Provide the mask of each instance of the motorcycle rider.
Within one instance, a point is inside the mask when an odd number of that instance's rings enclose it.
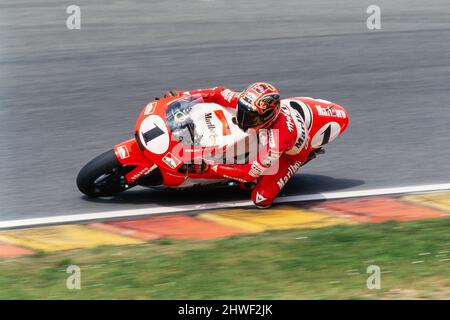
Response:
[[[254,130],[260,135],[264,135],[268,142],[253,160],[246,164],[211,164],[211,170],[223,177],[245,183],[256,182],[251,197],[255,205],[260,208],[269,207],[279,193],[289,180],[299,169],[302,165],[314,156],[314,151],[310,156],[310,148],[308,148],[308,133],[303,119],[297,111],[291,107],[280,103],[280,93],[272,84],[262,82],[258,82],[251,85],[245,90],[241,92],[236,92],[224,87],[219,87],[189,91],[166,91],[164,97],[201,94],[205,102],[216,103],[225,107],[236,108],[236,116],[233,120],[243,131]]]

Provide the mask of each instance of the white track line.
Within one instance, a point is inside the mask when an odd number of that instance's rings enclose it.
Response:
[[[25,219],[0,221],[0,229],[24,227],[32,227],[42,225],[47,225],[90,221],[117,218],[144,216],[192,211],[201,211],[205,210],[233,208],[253,205],[251,201],[231,201],[225,202],[210,203],[197,205],[172,206],[160,206],[151,208],[124,210],[91,213],[67,215]],[[283,203],[307,201],[330,200],[359,197],[388,195],[435,191],[450,190],[450,183],[446,184],[438,184],[402,187],[372,189],[356,191],[329,192],[314,194],[289,196],[277,198],[274,203]]]

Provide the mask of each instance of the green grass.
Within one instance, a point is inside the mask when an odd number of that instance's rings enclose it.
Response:
[[[450,257],[450,218],[407,223],[393,223],[358,225],[345,225],[321,229],[279,231],[232,238],[206,241],[161,241],[140,245],[116,247],[103,247],[87,250],[78,250],[49,254],[40,253],[33,256],[0,260],[0,299],[41,299],[45,298],[96,299],[128,298],[139,299],[227,299],[277,299],[416,298],[450,298],[450,261],[440,261]],[[67,290],[66,285],[66,266],[76,263],[81,269],[81,290]],[[382,272],[381,290],[369,290],[366,286],[367,277],[366,268],[373,264],[378,265]],[[414,260],[425,262],[413,264]]]

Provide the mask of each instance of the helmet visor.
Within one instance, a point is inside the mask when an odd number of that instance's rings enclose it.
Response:
[[[240,101],[238,102],[237,115],[237,121],[238,125],[242,130],[246,131],[250,128],[255,127],[261,124],[261,120],[260,116],[258,112],[251,109],[252,108],[248,106]]]
[[[273,114],[273,110],[269,110],[261,115],[251,107],[244,102],[239,99],[237,109],[237,124],[242,130],[246,131],[250,128],[257,127],[265,123],[270,120]]]

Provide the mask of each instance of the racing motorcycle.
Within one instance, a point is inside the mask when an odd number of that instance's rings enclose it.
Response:
[[[140,114],[135,127],[133,138],[117,144],[114,148],[98,156],[89,162],[80,170],[76,180],[79,191],[90,197],[108,197],[136,186],[173,188],[180,189],[231,184],[231,180],[223,178],[211,170],[207,170],[206,158],[215,163],[247,163],[258,151],[258,147],[267,142],[259,138],[260,134],[251,130],[244,132],[235,123],[235,110],[213,103],[206,103],[200,95],[169,97],[154,100],[146,105]],[[334,103],[325,100],[302,97],[295,97],[281,100],[281,108],[288,108],[302,118],[308,131],[308,146],[311,151],[310,160],[323,150],[323,146],[337,138],[348,126],[348,114],[344,108]]]

